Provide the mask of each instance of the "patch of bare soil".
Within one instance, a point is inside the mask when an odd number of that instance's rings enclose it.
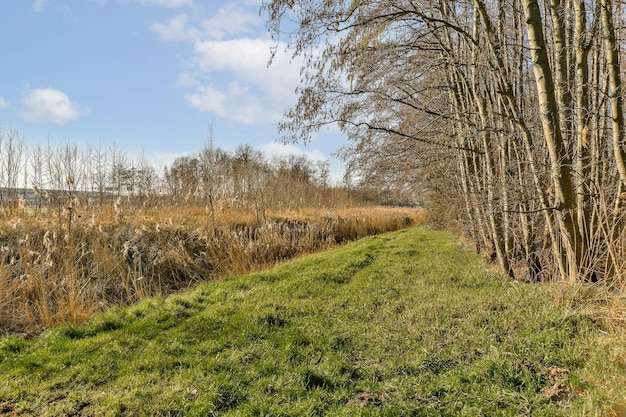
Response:
[[[556,366],[548,367],[545,372],[548,380],[551,383],[540,391],[545,397],[554,402],[568,402],[573,400],[583,392],[570,386],[566,382],[569,371],[568,369],[562,368]]]

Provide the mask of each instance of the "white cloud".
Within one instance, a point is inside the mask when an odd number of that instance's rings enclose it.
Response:
[[[274,157],[280,157],[292,155],[300,156],[305,155],[310,161],[328,161],[328,157],[321,151],[316,149],[306,151],[295,145],[291,144],[282,144],[275,141],[260,145],[256,148],[260,150],[269,158]]]
[[[181,7],[186,6],[194,6],[194,0],[115,0],[120,3],[125,3],[134,2],[143,5],[150,6],[154,6],[172,9]],[[89,0],[100,4],[104,4],[115,1],[113,0]],[[45,1],[49,1],[47,0],[36,0],[36,2]]]
[[[266,107],[262,98],[257,95],[252,93],[249,88],[236,81],[233,81],[227,85],[225,89],[221,90],[210,84],[198,87],[194,93],[187,94],[186,98],[192,106],[202,111],[211,112],[216,114],[223,118],[243,124],[252,125],[273,122],[280,118],[282,110],[271,109]]]
[[[57,124],[62,124],[66,122],[76,120],[84,113],[78,104],[71,101],[69,97],[62,91],[55,89],[48,88],[46,89],[31,89],[27,91],[22,101],[25,109],[21,116],[26,120],[36,122],[49,122]]]
[[[154,32],[158,34],[161,39],[165,41],[182,41],[192,39],[198,36],[198,31],[192,28],[188,29],[187,26],[189,20],[189,16],[185,14],[180,14],[171,18],[167,23],[155,22],[150,25],[150,29]]]
[[[270,55],[270,48],[276,44],[268,40],[244,38],[224,41],[212,41],[196,42],[194,47],[196,65],[201,72],[209,75],[219,72],[231,74],[234,80],[224,89],[220,90],[212,84],[197,88],[196,93],[187,95],[188,101],[196,108],[206,111],[212,111],[225,118],[240,122],[244,121],[249,124],[264,123],[274,123],[281,119],[285,109],[296,101],[294,91],[299,82],[299,66],[291,63],[283,56],[279,56],[269,69],[267,65]]]
[[[178,85],[189,90],[185,96],[190,105],[202,111],[210,112],[232,121],[249,124],[274,123],[282,119],[285,109],[294,104],[296,99],[295,90],[300,81],[300,61],[291,63],[287,54],[278,54],[268,69],[268,65],[272,48],[286,46],[264,38],[240,37],[256,29],[262,21],[258,15],[259,0],[239,0],[226,4],[206,18],[200,18],[195,14],[178,14],[163,22],[152,23],[149,28],[164,41],[188,42],[193,45],[193,53],[178,78]]]
[[[150,25],[150,29],[154,32],[158,34],[161,39],[165,41],[178,41],[189,40],[193,41],[210,40],[221,40],[228,36],[233,36],[240,35],[247,32],[252,26],[260,24],[261,20],[257,12],[242,8],[242,4],[237,3],[223,5],[212,17],[204,19],[197,19],[191,24],[192,18],[187,14],[179,14],[172,17],[166,22],[154,22]]]
[[[192,106],[199,109],[199,110],[215,112],[219,114],[224,113],[225,108],[226,96],[211,84],[204,86],[199,86],[196,93],[191,93],[186,95],[186,98]]]
[[[181,72],[178,77],[177,82],[178,85],[182,87],[189,88],[193,87],[197,85],[196,76],[194,73],[190,72]]]
[[[218,10],[216,14],[210,18],[203,21],[201,25],[204,33],[205,39],[221,40],[228,35],[232,36],[246,33],[250,27],[260,23],[261,21],[259,15],[248,10],[243,10],[239,4],[228,4]]]
[[[168,8],[175,8],[185,6],[190,6],[193,4],[193,0],[136,0],[139,4],[151,5]]]
[[[36,12],[42,12],[44,11],[44,7],[45,3],[49,0],[35,0],[33,3],[32,10]]]
[[[170,167],[176,159],[180,157],[189,155],[189,152],[181,153],[157,152],[151,152],[144,155],[146,160],[149,161],[149,165],[154,168],[156,172],[160,174],[165,166]]]
[[[0,110],[7,108],[10,106],[9,104],[4,98],[0,97]]]
[[[242,38],[233,40],[197,42],[194,47],[196,54],[196,60],[199,67],[206,72],[217,71],[229,71],[235,73],[239,79],[256,84],[266,86],[266,90],[293,96],[294,89],[300,83],[300,59],[291,62],[287,54],[280,52],[276,54],[271,66],[268,67],[271,49],[277,46],[275,42],[267,39],[256,39]],[[278,44],[279,51],[284,48],[284,44]]]
[[[249,82],[262,83],[272,82],[281,85],[299,83],[299,65],[293,65],[284,54],[278,54],[272,65],[268,68],[271,48],[276,47],[276,42],[265,39],[240,38],[226,41],[213,41],[195,42],[194,47],[197,63],[201,69],[208,72],[215,71],[230,71]]]

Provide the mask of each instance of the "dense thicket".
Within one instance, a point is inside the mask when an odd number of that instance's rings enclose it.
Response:
[[[262,7],[270,32],[297,56],[304,56],[303,83],[297,103],[281,126],[287,140],[305,138],[324,124],[337,123],[352,139],[342,153],[355,177],[367,182],[418,187],[446,207],[456,207],[478,249],[491,255],[505,273],[540,280],[549,278],[614,282],[624,270],[623,220],[626,176],[622,78],[623,11],[621,1],[600,0],[265,0]]]

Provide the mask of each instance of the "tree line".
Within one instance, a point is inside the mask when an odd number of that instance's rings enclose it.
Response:
[[[462,220],[477,249],[490,255],[505,273],[539,279],[613,281],[624,271],[624,208],[626,196],[626,152],[624,140],[623,76],[624,12],[622,1],[603,0],[264,0],[261,10],[279,49],[283,47],[295,56],[303,56],[302,81],[297,104],[288,110],[281,128],[286,140],[306,139],[321,126],[337,123],[347,134],[351,142],[341,151],[351,173],[363,182],[407,184],[422,191],[431,203],[461,208],[455,214]]]
[[[59,217],[71,215],[73,209],[80,205],[98,208],[113,206],[120,214],[122,207],[195,206],[203,207],[215,224],[216,210],[230,209],[253,212],[259,224],[266,220],[267,210],[295,210],[306,207],[335,208],[379,203],[410,204],[412,196],[369,189],[361,189],[332,181],[329,161],[312,160],[304,155],[290,155],[270,157],[248,145],[240,145],[231,153],[213,145],[211,139],[201,151],[178,157],[169,165],[164,165],[161,170],[152,165],[146,156],[131,158],[116,144],[80,147],[69,143],[55,144],[28,143],[16,129],[0,128],[0,214],[27,207],[55,212]]]

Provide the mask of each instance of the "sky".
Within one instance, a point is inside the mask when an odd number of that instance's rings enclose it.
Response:
[[[0,75],[0,127],[15,129],[30,143],[119,146],[131,158],[144,154],[158,170],[178,157],[204,148],[212,128],[213,145],[232,152],[239,144],[249,144],[265,153],[268,157],[290,153],[307,155],[311,160],[330,160],[333,179],[340,181],[344,167],[333,155],[346,141],[338,131],[322,131],[308,144],[282,144],[275,124],[282,119],[284,111],[296,102],[295,88],[299,85],[299,61],[280,53],[269,68],[270,48],[276,46],[267,33],[264,20],[259,14],[260,0],[5,0],[0,3],[0,45],[2,68]]]

